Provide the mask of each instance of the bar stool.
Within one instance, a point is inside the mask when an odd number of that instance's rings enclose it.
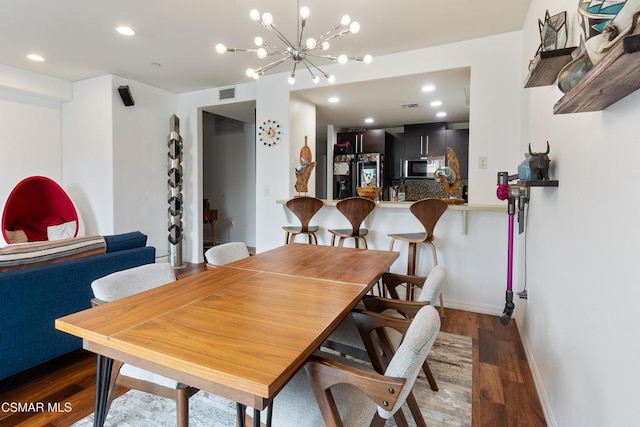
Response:
[[[309,244],[313,243],[317,244],[317,238],[315,234],[320,228],[317,226],[310,226],[309,223],[312,218],[324,204],[322,200],[313,197],[305,196],[298,197],[295,197],[287,201],[286,204],[287,208],[297,217],[301,224],[300,226],[282,226],[286,233],[285,240],[285,245],[295,241],[295,237],[299,234],[307,234]]]
[[[332,234],[331,242],[331,246],[334,246],[336,237],[339,237],[338,246],[343,246],[345,238],[355,238],[355,247],[359,249],[359,241],[362,241],[364,248],[369,249],[365,237],[368,233],[368,229],[364,228],[360,228],[360,226],[367,216],[372,212],[376,205],[371,199],[360,197],[351,197],[339,201],[335,206],[351,224],[352,229],[331,229],[327,230]]]
[[[391,239],[389,250],[392,251],[396,240],[404,241],[408,243],[408,258],[407,275],[415,275],[417,246],[420,243],[425,243],[429,245],[432,251],[433,263],[434,266],[438,264],[436,248],[433,242],[433,231],[438,221],[447,208],[447,203],[439,199],[427,198],[413,203],[410,207],[410,211],[418,220],[424,228],[423,232],[388,234]],[[411,288],[407,287],[407,299],[411,299]],[[441,293],[440,298],[440,304],[443,308],[443,299]]]

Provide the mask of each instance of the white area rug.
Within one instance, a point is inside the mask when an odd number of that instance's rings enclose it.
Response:
[[[471,425],[472,387],[472,339],[468,337],[440,332],[429,356],[429,364],[439,386],[439,392],[431,390],[422,372],[414,387],[414,393],[429,427],[455,427]],[[158,397],[134,390],[132,390],[113,401],[104,426],[133,427],[146,427],[175,426],[176,422],[175,404],[173,400]],[[204,391],[200,391],[189,399],[190,427],[210,426],[215,427],[235,427],[236,403],[221,398]],[[74,424],[74,427],[89,427],[93,425],[93,414]],[[410,426],[415,426],[409,410],[405,407],[405,414]],[[389,420],[387,426],[396,426],[395,422]]]

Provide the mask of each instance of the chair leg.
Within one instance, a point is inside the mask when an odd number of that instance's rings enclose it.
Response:
[[[188,388],[177,388],[176,391],[176,403],[177,423],[177,427],[188,427],[189,423],[189,405],[188,401],[189,397]]]
[[[335,234],[332,234],[331,242],[331,246],[335,246],[335,242],[336,236]]]
[[[358,237],[353,238],[355,239],[355,245],[354,243],[355,248],[359,248],[359,242],[360,238]]]
[[[389,251],[393,251],[394,243],[395,243],[395,239],[392,238],[390,243],[389,250]]]
[[[408,256],[407,275],[415,275],[416,267],[416,261],[417,243],[409,243],[408,252]],[[413,285],[407,282],[406,287],[406,300],[413,300]]]
[[[427,243],[431,246],[433,262],[433,266],[438,265],[438,262],[436,248],[433,242],[425,242]]]
[[[417,427],[427,427],[427,425],[420,410],[419,406],[416,399],[412,392],[410,392],[407,397],[406,402],[409,407]]]
[[[439,389],[437,383],[429,366],[427,360],[423,363],[423,370],[428,381],[430,386],[431,390],[435,391],[439,391]]]
[[[285,244],[289,244],[289,239],[290,235],[287,231],[285,237]]]
[[[360,237],[360,240],[361,238],[363,243],[364,249],[368,249],[368,245],[366,239],[364,237]]]
[[[397,410],[393,416],[394,420],[396,421],[396,425],[399,427],[408,427],[408,423],[404,414],[402,410],[402,408],[401,408]]]
[[[446,318],[445,317],[445,315],[444,306],[442,293],[441,292],[439,296],[440,308],[440,314],[442,319]]]

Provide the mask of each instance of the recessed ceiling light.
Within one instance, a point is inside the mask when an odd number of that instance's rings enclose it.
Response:
[[[123,35],[131,36],[135,35],[135,31],[129,27],[125,26],[120,26],[116,28],[116,30],[117,32]]]
[[[436,100],[437,101],[433,101],[429,104],[433,107],[437,107],[442,105],[442,101]]]
[[[436,89],[435,86],[431,85],[425,85],[427,86],[423,86],[422,89],[423,92],[431,92],[435,90]]]
[[[374,119],[370,117],[369,118],[365,118],[365,123],[369,123],[369,124],[374,122]]]
[[[340,98],[336,96],[332,96],[334,97],[331,97],[327,100],[331,103],[336,103],[340,102]]]
[[[45,59],[41,56],[37,54],[30,54],[26,56],[28,57],[27,58],[33,61],[39,62],[43,62]]]
[[[435,115],[438,117],[445,117],[447,115],[446,112],[439,112]]]

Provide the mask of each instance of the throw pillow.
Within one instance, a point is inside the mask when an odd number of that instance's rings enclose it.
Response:
[[[49,241],[52,241],[65,239],[75,237],[76,231],[76,221],[72,221],[57,225],[47,226],[47,237]]]
[[[10,244],[19,243],[23,243],[28,242],[28,239],[26,233],[22,230],[5,230],[5,234]]]

